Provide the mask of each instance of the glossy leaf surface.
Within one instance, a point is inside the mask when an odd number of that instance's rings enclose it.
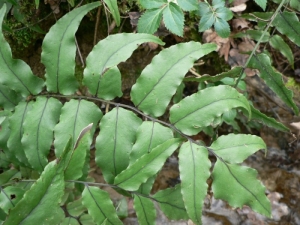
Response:
[[[181,191],[186,210],[188,214],[190,219],[196,224],[201,224],[202,208],[207,191],[208,186],[206,182],[210,175],[210,171],[209,171],[211,164],[208,158],[208,152],[206,148],[202,146],[199,146],[189,141],[181,146],[179,153],[179,165],[181,184]]]
[[[125,169],[129,164],[129,155],[132,149],[133,144],[136,139],[136,132],[142,121],[132,112],[119,107],[116,107],[108,113],[103,117],[100,123],[100,133],[96,140],[96,161],[97,165],[101,168],[103,175],[105,179],[108,183],[113,183],[115,176]]]
[[[172,97],[181,83],[186,73],[193,65],[194,61],[216,49],[216,44],[206,44],[202,45],[197,42],[189,42],[187,43],[178,44],[167,49],[162,50],[159,54],[154,57],[151,64],[146,67],[142,72],[135,85],[133,85],[131,92],[131,98],[134,104],[145,113],[157,117],[163,115]],[[168,56],[172,55],[172,57]]]
[[[232,163],[241,163],[249,156],[253,154],[257,151],[261,149],[266,149],[266,145],[263,140],[259,137],[254,135],[238,134],[228,134],[230,135],[225,135],[221,136],[215,141],[213,142],[211,146],[210,146],[216,154],[217,155],[227,162]]]
[[[21,141],[24,149],[25,154],[32,168],[40,172],[42,172],[44,168],[48,162],[48,154],[53,141],[53,132],[54,128],[58,121],[62,105],[57,99],[51,98],[42,97],[38,97],[26,115],[24,121],[23,127],[24,131],[23,136]]]
[[[145,155],[140,158],[117,176],[114,183],[116,185],[123,189],[130,191],[134,191],[138,189],[140,185],[146,181],[149,178],[157,173],[161,168],[166,160],[177,148],[181,141],[181,139],[171,139],[158,146],[152,150],[149,154]]]
[[[88,56],[86,60],[86,67],[84,71],[84,76],[83,83],[87,86],[90,93],[98,97],[110,100],[117,96],[121,96],[121,77],[117,74],[120,74],[116,66],[121,62],[126,61],[131,55],[134,50],[137,49],[140,44],[147,42],[153,42],[159,44],[164,44],[160,39],[152,35],[146,34],[128,34],[124,33],[120,34],[110,35],[106,38],[102,40],[96,45]],[[105,86],[106,90],[102,90]]]
[[[76,90],[78,86],[75,76],[75,57],[76,53],[75,34],[78,28],[80,22],[86,13],[96,7],[100,5],[100,2],[94,2],[75,9],[70,12],[64,16],[54,25],[50,29],[43,41],[42,49],[41,62],[45,65],[46,71],[45,78],[46,76],[46,85],[49,92],[61,93],[66,95],[73,94]]]
[[[82,194],[82,201],[83,205],[87,208],[89,213],[93,218],[94,222],[98,225],[106,224],[109,225],[122,225],[123,223],[121,222],[117,216],[116,211],[108,193],[102,190],[97,187],[92,187],[86,186]]]
[[[257,175],[257,171],[251,168],[237,165],[233,164],[229,164],[222,162],[218,159],[214,167],[212,175],[213,177],[212,190],[216,199],[222,199],[226,201],[233,207],[237,207],[242,208],[244,204],[249,206],[255,211],[270,218],[271,214],[271,205],[269,200],[265,194],[265,187],[256,179]]]
[[[251,118],[251,111],[250,106],[247,99],[232,87],[225,85],[221,85],[219,86],[207,88],[196,93],[190,96],[185,98],[180,102],[172,106],[170,110],[170,122],[174,125],[185,134],[190,135],[197,134],[202,128],[210,125],[214,120],[216,118],[220,116],[225,112],[230,110],[234,108],[241,107],[245,109]]]
[[[34,76],[30,68],[24,61],[17,59],[13,59],[11,49],[4,36],[2,32],[2,25],[3,19],[5,15],[6,9],[6,4],[4,4],[0,11],[0,69],[1,67],[0,74],[0,84],[5,85],[15,91],[20,93],[25,97],[31,94],[38,94],[42,89],[44,82],[41,78]]]
[[[94,132],[98,122],[102,117],[102,113],[98,107],[94,103],[83,100],[74,100],[74,99],[64,104],[61,110],[60,121],[55,127],[54,131],[55,137],[54,145],[55,147],[55,152],[56,156],[60,156],[65,145],[68,139],[72,136],[73,143],[73,147],[75,146],[75,142],[81,131],[85,127],[92,122],[94,124],[91,133],[92,136]]]

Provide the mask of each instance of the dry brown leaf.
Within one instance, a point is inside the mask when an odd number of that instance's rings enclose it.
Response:
[[[217,50],[215,51],[219,52],[219,56],[221,57],[224,56],[226,62],[228,60],[228,56],[230,48],[230,38],[222,38],[219,36],[218,36],[216,32],[209,29],[203,33],[203,41],[206,43],[216,43],[217,45]]]
[[[238,31],[244,30],[249,28],[249,26],[248,21],[247,21],[243,18],[237,18],[239,19],[234,19],[232,20],[232,24],[233,30]]]
[[[254,49],[255,45],[254,41],[253,41],[249,39],[245,38],[242,42],[238,44],[239,53],[240,52],[250,52]]]
[[[236,12],[240,12],[244,11],[247,7],[248,6],[244,3],[241,4],[230,8],[229,8],[231,11]]]
[[[235,0],[234,2],[233,0],[233,5],[236,6],[240,5],[247,2],[249,0]]]

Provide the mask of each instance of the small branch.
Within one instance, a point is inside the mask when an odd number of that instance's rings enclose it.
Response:
[[[97,36],[99,23],[101,15],[101,6],[99,6],[98,9],[97,13],[95,26],[94,35],[93,45],[95,46],[97,42]]]

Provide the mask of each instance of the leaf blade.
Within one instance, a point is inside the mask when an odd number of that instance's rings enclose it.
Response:
[[[53,26],[51,28],[43,40],[42,49],[41,62],[45,65],[46,69],[46,84],[48,92],[62,93],[66,95],[73,94],[78,87],[78,83],[75,77],[75,56],[76,52],[75,37],[75,33],[79,25],[79,23],[86,13],[92,9],[100,5],[100,2],[95,2],[80,7],[71,11],[63,17]]]
[[[225,112],[231,109],[235,108],[240,107],[244,109],[248,112],[249,118],[251,117],[251,110],[248,101],[245,97],[229,86],[225,85],[221,85],[219,86],[207,88],[187,97],[177,104],[173,105],[170,110],[170,122],[174,125],[185,134],[190,135],[197,134],[202,128],[207,126],[211,124],[215,118],[221,116]],[[215,93],[223,93],[217,95],[217,97]],[[196,100],[201,99],[201,102]]]
[[[164,8],[163,13],[163,18],[166,28],[173,33],[181,37],[183,37],[184,18],[184,16],[183,12],[178,5],[172,2],[170,2],[167,7]]]
[[[142,196],[136,195],[134,195],[134,208],[136,212],[139,224],[145,224],[150,225],[150,224],[154,225],[155,223],[156,215],[156,211],[153,202],[148,198]]]
[[[198,146],[190,141],[183,144],[180,149],[179,154],[179,166],[181,182],[181,191],[183,199],[185,206],[190,219],[196,224],[201,224],[202,208],[207,191],[208,186],[206,182],[210,175],[209,171],[211,164],[208,158],[208,152],[206,148],[202,146]],[[197,163],[201,160],[201,164]]]
[[[182,139],[174,138],[167,141],[153,149],[149,154],[143,156],[125,170],[121,172],[118,176],[116,176],[114,184],[123,189],[130,191],[134,191],[138,189],[140,185],[146,181],[149,178],[157,173],[163,165],[165,161],[176,149],[180,143]]]
[[[123,224],[119,219],[117,216],[116,211],[110,198],[107,192],[104,191],[96,187],[92,187],[86,186],[82,194],[82,201],[83,205],[87,208],[89,213],[93,218],[94,222],[99,225],[106,224],[117,225],[121,225]]]
[[[118,8],[117,0],[104,0],[104,1],[108,7],[115,21],[117,26],[120,26],[120,16]]]
[[[200,43],[192,42],[184,43],[173,46],[167,49],[162,50],[158,55],[153,58],[152,63],[143,70],[135,85],[132,86],[131,95],[132,102],[145,113],[157,117],[162,115],[165,111],[173,95],[175,94],[178,87],[181,83],[185,74],[192,66],[194,61],[216,49],[216,45],[212,44],[207,44],[201,45]],[[170,59],[170,55],[174,56]]]
[[[120,73],[117,67],[116,67],[120,62],[125,61],[129,58],[134,50],[141,44],[147,42],[153,42],[159,44],[164,44],[160,39],[151,35],[147,34],[117,34],[113,35],[110,35],[106,38],[102,40],[96,45],[88,56],[86,60],[86,67],[84,73],[83,83],[87,86],[90,93],[100,98],[110,100],[115,97],[121,95],[121,82]],[[116,90],[109,88],[111,84]],[[106,88],[106,90],[102,89]]]

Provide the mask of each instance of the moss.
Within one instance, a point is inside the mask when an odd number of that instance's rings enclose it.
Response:
[[[285,85],[286,87],[294,92],[294,98],[295,98],[299,99],[300,95],[300,84],[293,79],[295,78],[288,77],[288,79]]]

